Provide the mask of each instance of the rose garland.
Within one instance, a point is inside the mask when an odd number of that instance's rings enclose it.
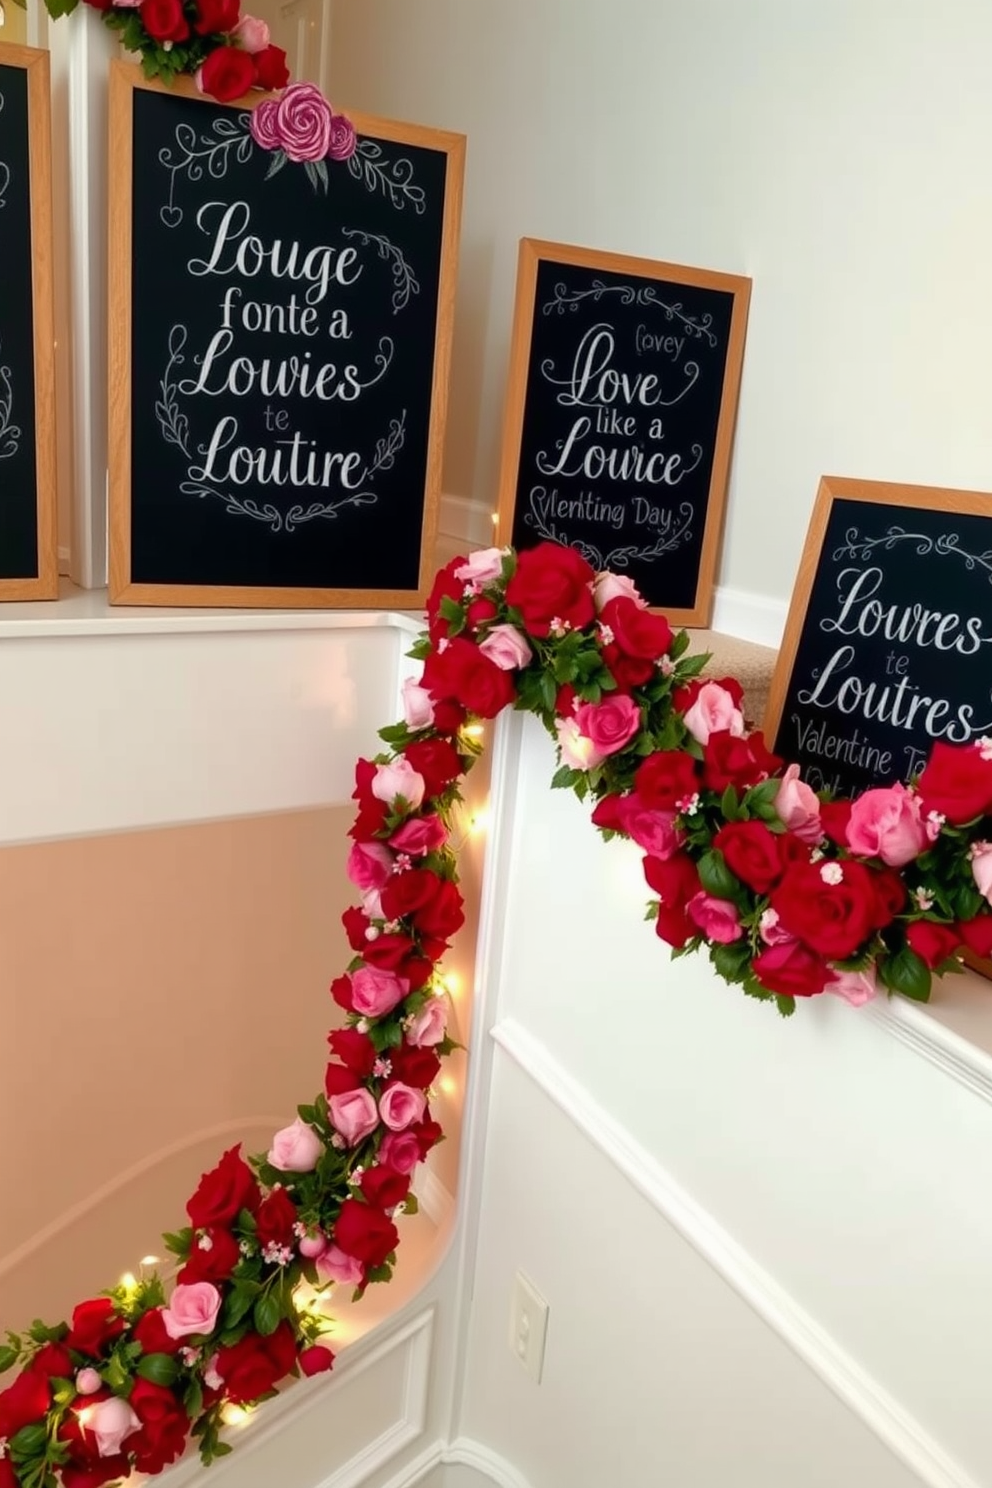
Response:
[[[140,56],[144,75],[170,84],[178,75],[191,74],[201,92],[227,104],[253,90],[284,91],[279,100],[267,100],[252,110],[251,133],[260,148],[276,152],[273,170],[290,160],[311,165],[347,160],[356,149],[355,132],[349,120],[334,111],[315,85],[291,84],[285,50],[272,44],[267,21],[240,13],[240,0],[84,0],[119,37],[124,49]],[[80,0],[44,0],[49,16],[56,19],[74,12]]]
[[[546,544],[524,553],[491,549],[452,562],[439,572],[427,605],[428,632],[414,647],[423,675],[404,684],[404,721],[380,731],[389,752],[358,763],[348,873],[362,897],[342,918],[355,958],[330,989],[347,1022],[332,1032],[324,1092],[275,1137],[268,1155],[245,1161],[234,1147],[208,1172],[187,1204],[188,1226],[164,1239],[181,1266],[170,1296],[157,1276],[125,1283],[76,1307],[70,1324],[35,1325],[0,1349],[0,1370],[21,1366],[13,1384],[0,1393],[0,1488],[97,1488],[136,1469],[151,1475],[177,1459],[193,1437],[207,1462],[231,1450],[220,1435],[226,1409],[265,1401],[286,1376],[319,1373],[332,1365],[324,1315],[307,1301],[336,1283],[364,1287],[391,1277],[398,1240],[396,1213],[416,1210],[410,1175],[442,1135],[430,1112],[429,1090],[450,1050],[441,959],[464,918],[450,834],[461,781],[479,753],[474,725],[511,705],[539,716],[557,741],[561,764],[551,783],[595,800],[593,820],[605,837],[626,836],[642,849],[656,932],[679,954],[705,947],[719,976],[790,1014],[798,997],[830,992],[862,1004],[880,987],[925,1001],[933,973],[954,969],[961,946],[987,957],[992,948],[992,739],[958,749],[938,743],[918,780],[831,802],[818,795],[745,724],[739,683],[701,679],[707,657],[688,655],[688,637],[648,610],[629,578],[593,570],[574,550]]]

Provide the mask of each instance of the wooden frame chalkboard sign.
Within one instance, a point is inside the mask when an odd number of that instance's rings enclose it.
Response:
[[[992,733],[992,648],[992,568],[992,494],[825,477],[820,484],[769,696],[764,733],[776,752],[800,764],[810,785],[846,796],[877,785],[905,781],[919,771],[936,739],[959,745]]]
[[[421,606],[432,577],[449,368],[465,142],[462,136],[351,113],[359,149],[348,162],[324,162],[326,173],[289,162],[277,170],[249,133],[250,113],[262,94],[224,105],[204,99],[189,78],[163,89],[126,63],[113,62],[110,91],[110,597],[112,603],[325,607]]]
[[[499,542],[526,548],[549,539],[575,546],[594,566],[627,573],[653,607],[662,609],[677,624],[704,625],[709,622],[727,487],[750,295],[748,278],[526,238],[520,243],[514,324],[503,437],[498,526]]]
[[[0,43],[0,261],[3,267],[3,292],[0,296],[0,600],[54,599],[58,595],[56,451],[51,169],[50,83],[48,52]]]

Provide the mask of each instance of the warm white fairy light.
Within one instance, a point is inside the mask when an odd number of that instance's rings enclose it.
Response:
[[[450,1097],[456,1093],[457,1089],[457,1082],[451,1076],[443,1076],[439,1082],[439,1089],[445,1095]]]
[[[469,823],[469,833],[474,836],[480,836],[488,830],[491,818],[490,809],[486,806],[473,813]]]
[[[474,740],[481,739],[484,735],[484,725],[477,722],[465,726],[464,731],[465,735]]]
[[[145,1255],[139,1263],[141,1267],[149,1267],[157,1265],[160,1263],[161,1258],[155,1255]]]
[[[491,522],[494,527],[498,525],[499,521],[499,516],[498,512],[491,512]]]
[[[228,1402],[223,1408],[221,1414],[225,1423],[230,1426],[237,1427],[245,1425],[250,1417],[250,1413],[245,1407]]]
[[[120,1277],[119,1286],[127,1293],[134,1293],[138,1288],[138,1281],[132,1272],[126,1272]]]
[[[463,982],[461,977],[457,972],[451,971],[445,971],[440,976],[439,981],[443,990],[453,997],[457,997],[463,989]]]

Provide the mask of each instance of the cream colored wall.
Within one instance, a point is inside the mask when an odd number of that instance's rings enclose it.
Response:
[[[992,297],[987,292],[992,199],[985,188],[992,105],[983,62],[992,50],[992,12],[982,0],[956,0],[936,7],[919,0],[695,0],[336,0],[331,78],[336,101],[467,133],[467,169],[445,488],[489,506],[494,497],[518,238],[536,236],[747,274],[753,287],[721,580],[729,589],[783,601],[790,592],[818,479],[824,472],[992,490],[992,425],[987,416],[986,348],[992,335]],[[759,635],[755,618],[752,639],[774,639],[775,614]]]
[[[0,43],[27,45],[27,15],[13,0],[4,0],[4,22],[0,29]]]

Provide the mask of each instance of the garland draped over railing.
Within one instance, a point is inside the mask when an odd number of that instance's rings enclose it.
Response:
[[[177,1459],[193,1436],[207,1462],[231,1449],[220,1437],[225,1410],[266,1400],[287,1375],[320,1373],[332,1364],[319,1297],[336,1283],[363,1289],[392,1275],[398,1241],[397,1212],[415,1210],[410,1175],[442,1135],[430,1109],[430,1090],[451,1048],[441,961],[464,917],[451,838],[461,779],[478,756],[477,725],[511,706],[538,716],[555,738],[561,763],[552,783],[594,800],[593,821],[605,837],[628,837],[642,849],[656,932],[679,954],[704,948],[719,976],[790,1014],[797,998],[830,992],[860,1004],[883,988],[926,1000],[933,973],[953,970],[961,946],[986,956],[992,949],[992,739],[955,749],[938,743],[917,782],[871,790],[848,802],[823,800],[746,725],[737,681],[702,679],[707,657],[688,655],[688,638],[647,608],[628,577],[595,572],[576,551],[547,543],[524,553],[493,549],[455,560],[439,572],[427,606],[428,633],[413,648],[424,672],[404,685],[404,720],[380,732],[388,751],[358,763],[348,873],[362,898],[342,916],[355,959],[330,988],[347,1021],[331,1033],[324,1091],[274,1138],[269,1153],[246,1162],[234,1147],[203,1177],[187,1205],[187,1225],[165,1239],[180,1268],[170,1296],[157,1276],[127,1282],[75,1308],[70,1322],[9,1336],[0,1367],[20,1371],[0,1397],[0,1488],[98,1488],[136,1469],[151,1475]]]

